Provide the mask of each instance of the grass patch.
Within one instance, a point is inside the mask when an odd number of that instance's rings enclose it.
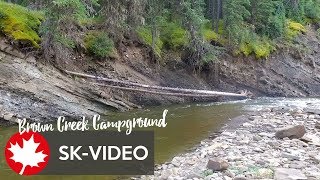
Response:
[[[39,43],[41,39],[38,34],[38,29],[41,23],[44,18],[42,12],[28,10],[28,9],[19,5],[4,2],[0,1],[0,31],[8,37],[16,41],[25,42],[29,43],[36,48],[40,48]]]

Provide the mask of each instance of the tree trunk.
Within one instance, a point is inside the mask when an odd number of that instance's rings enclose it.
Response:
[[[74,72],[69,71],[65,71],[66,73],[77,76],[82,77],[88,78],[95,79],[98,81],[102,81],[129,86],[133,86],[150,89],[154,89],[166,91],[170,91],[184,93],[190,93],[202,95],[217,95],[226,96],[243,97],[247,97],[247,92],[239,94],[235,93],[223,92],[214,91],[206,90],[184,89],[180,88],[164,87],[160,86],[155,86],[143,84],[135,83],[131,82],[123,81],[112,79],[94,76],[92,75],[85,74]]]
[[[219,32],[219,26],[220,14],[221,10],[220,12],[221,8],[221,0],[217,0],[217,4],[216,17],[216,25],[215,30],[218,35]]]

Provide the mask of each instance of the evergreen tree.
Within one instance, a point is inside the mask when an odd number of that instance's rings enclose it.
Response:
[[[305,5],[305,16],[310,19],[314,21],[315,22],[319,21],[320,19],[320,0],[306,0]]]
[[[266,27],[265,25],[265,31],[267,35],[271,38],[283,37],[285,31],[285,27],[286,21],[284,4],[283,4],[282,0],[274,0],[273,2],[274,10],[272,13],[272,15],[268,18],[268,22]]]
[[[250,4],[250,0],[225,0],[224,7],[224,21],[226,29],[226,34],[229,38],[231,40],[235,41],[239,40],[240,37],[241,39],[241,29],[244,28],[244,20],[250,17],[250,13],[247,8]]]
[[[46,58],[49,59],[55,54],[56,55],[55,59],[63,59],[65,54],[62,49],[70,48],[74,48],[76,44],[82,44],[78,41],[81,41],[76,33],[79,29],[78,26],[80,20],[90,16],[90,12],[88,8],[94,6],[98,6],[97,0],[56,0],[54,1],[47,1],[47,5],[45,10],[46,20],[42,25],[41,32],[43,40],[42,45]],[[61,55],[61,57],[57,57],[57,56]]]
[[[284,6],[286,10],[286,15],[288,18],[298,22],[302,22],[304,21],[305,13],[305,4],[306,0],[284,0]]]
[[[151,47],[154,52],[156,51],[156,43],[159,37],[159,27],[162,20],[163,19],[164,7],[167,2],[165,1],[160,1],[160,2],[156,0],[147,0],[147,19],[149,22],[151,29],[152,42]],[[155,54],[157,53],[152,53]]]
[[[254,0],[252,0],[250,1],[251,5],[251,14],[250,23],[254,26],[255,30],[258,34],[265,34],[269,23],[269,20],[273,13],[275,8],[273,2],[273,0],[258,0],[260,1]]]
[[[260,35],[266,35],[273,38],[276,37],[282,36],[284,31],[285,21],[285,12],[283,6],[282,0],[258,0],[260,1],[251,0],[251,15],[250,22],[253,26],[256,33]]]

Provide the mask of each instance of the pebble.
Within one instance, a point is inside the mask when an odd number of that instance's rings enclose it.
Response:
[[[224,131],[220,134],[215,139],[202,141],[200,145],[192,151],[175,157],[170,162],[163,165],[157,169],[154,176],[147,176],[139,179],[185,179],[226,180],[271,179],[280,180],[295,180],[316,179],[320,177],[320,156],[319,152],[320,148],[320,122],[315,115],[310,114],[300,109],[296,110],[287,108],[286,112],[278,112],[276,109],[263,111],[258,114],[248,116],[248,122],[243,123],[238,129]]]

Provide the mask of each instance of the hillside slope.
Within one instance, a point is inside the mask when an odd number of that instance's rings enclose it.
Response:
[[[300,37],[300,43],[311,52],[304,54],[293,49],[276,53],[266,60],[256,60],[252,58],[236,57],[225,55],[218,61],[215,69],[203,70],[200,74],[194,73],[181,60],[172,58],[165,63],[159,66],[150,61],[144,47],[137,45],[126,46],[121,54],[116,60],[102,62],[89,60],[88,58],[75,56],[69,59],[65,70],[69,70],[146,84],[197,89],[211,89],[234,92],[245,89],[249,90],[256,96],[276,96],[293,97],[320,96],[320,45],[315,33],[311,29],[307,34]],[[127,110],[146,105],[156,105],[197,101],[214,101],[227,99],[222,97],[210,99],[173,97],[132,92],[124,92],[112,89],[94,86],[89,81],[69,76],[39,59],[24,54],[14,49],[2,39],[0,43],[0,122],[14,121],[18,118],[26,118],[39,121],[52,121],[63,115],[78,119],[82,116],[91,116],[95,114],[106,114],[111,110]]]

